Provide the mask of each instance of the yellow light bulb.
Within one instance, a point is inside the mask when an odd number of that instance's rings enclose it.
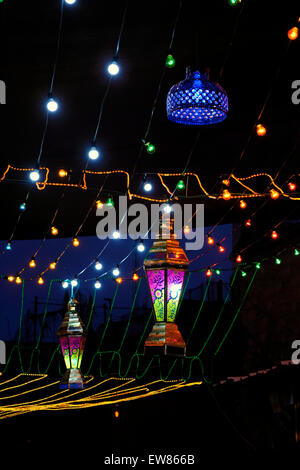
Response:
[[[36,267],[36,263],[34,258],[32,258],[29,263],[29,267],[31,268],[35,268]]]
[[[96,205],[98,209],[99,209],[103,208],[103,204],[104,206],[103,201],[102,203],[99,199],[97,202],[96,200]]]
[[[76,238],[74,238],[73,241],[73,246],[78,247],[79,245],[79,240]]]
[[[298,38],[299,33],[299,29],[296,27],[291,28],[288,32],[288,36],[290,40],[294,40]]]
[[[50,269],[53,270],[56,268],[56,262],[52,262],[49,266]]]
[[[120,284],[124,281],[123,280],[121,277],[117,277],[119,278],[116,278],[116,282],[119,284]]]
[[[16,278],[16,282],[17,284],[21,284],[22,283],[22,279],[18,276]]]
[[[51,229],[51,234],[54,235],[54,236],[58,234],[58,229],[54,226],[52,226]]]
[[[231,194],[228,190],[224,190],[222,196],[223,199],[225,200],[229,200],[231,198]]]
[[[66,170],[62,169],[60,169],[58,174],[59,174],[60,177],[64,177],[68,175],[66,174],[68,174]]]
[[[38,280],[38,284],[42,285],[43,283],[44,285],[44,281],[42,277],[40,276]]]
[[[15,279],[15,277],[13,276],[8,276],[8,280],[9,282],[13,282]]]

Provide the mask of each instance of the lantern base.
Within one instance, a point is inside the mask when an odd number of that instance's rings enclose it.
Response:
[[[80,369],[67,369],[62,378],[61,379],[59,387],[61,389],[83,389],[84,387],[84,378],[82,374]]]
[[[158,322],[154,324],[154,325],[150,334],[145,342],[144,349],[144,353],[145,355],[149,354],[153,355],[154,354],[166,355],[181,356],[181,357],[186,355],[186,346],[178,327],[175,323],[171,322]]]

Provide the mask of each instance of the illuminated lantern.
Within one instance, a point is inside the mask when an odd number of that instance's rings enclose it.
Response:
[[[77,311],[78,302],[73,297],[68,304],[68,309],[57,332],[59,339],[64,360],[66,367],[66,371],[61,379],[59,387],[61,389],[82,389],[84,386],[84,379],[80,369],[86,337],[86,329]]]
[[[145,353],[159,353],[165,355],[173,355],[184,356],[186,351],[186,346],[184,341],[175,322],[177,311],[182,290],[186,271],[189,265],[189,261],[184,251],[180,246],[174,235],[174,219],[170,219],[170,215],[163,213],[160,219],[160,233],[155,241],[144,262],[144,266],[148,282],[155,315],[155,323],[150,334],[145,343]]]
[[[186,78],[172,87],[168,93],[167,98],[167,118],[171,121],[181,124],[192,125],[206,125],[218,123],[222,121],[227,117],[228,109],[228,98],[224,89],[217,83],[212,82],[209,78],[208,73],[196,71],[192,72],[189,66],[186,70]]]

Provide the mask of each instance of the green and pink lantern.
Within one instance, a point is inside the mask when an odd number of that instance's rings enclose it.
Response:
[[[157,353],[167,355],[175,355],[184,356],[186,351],[185,343],[180,332],[175,322],[185,277],[189,261],[183,249],[175,237],[173,227],[173,220],[170,220],[169,214],[163,214],[160,221],[160,233],[149,252],[144,262],[144,266],[146,273],[152,301],[155,318],[155,323],[151,332],[145,343],[145,352]]]
[[[66,371],[61,379],[59,388],[64,389],[69,388],[82,389],[84,386],[84,379],[80,369],[82,360],[86,337],[86,330],[84,325],[77,310],[78,303],[73,297],[68,304],[68,309],[57,332],[59,339],[64,360],[66,367]]]

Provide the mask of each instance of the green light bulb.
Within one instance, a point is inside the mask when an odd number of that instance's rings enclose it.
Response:
[[[109,196],[106,202],[106,205],[110,207],[113,207],[114,205],[113,199],[110,197]]]
[[[261,264],[260,263],[256,263],[256,266],[255,264],[256,269],[260,269],[261,268]]]
[[[183,180],[179,180],[176,186],[177,189],[181,190],[185,189],[185,184]]]
[[[174,67],[176,62],[174,58],[171,54],[168,54],[167,59],[166,57],[166,61],[165,63],[166,67],[171,68],[173,68]]]
[[[275,263],[279,265],[281,264],[282,260],[279,258],[275,258]]]
[[[294,251],[294,255],[297,256],[300,254],[300,251],[299,250],[295,248]]]
[[[229,1],[229,5],[233,6],[237,4],[238,2],[238,0],[227,0]]]
[[[246,277],[247,275],[247,273],[245,271],[241,271],[241,273],[242,277]]]
[[[221,274],[221,271],[218,269],[216,269],[215,272],[218,276],[219,275]]]
[[[147,153],[151,154],[155,153],[156,148],[155,147],[154,145],[149,142],[145,144],[147,152]]]

